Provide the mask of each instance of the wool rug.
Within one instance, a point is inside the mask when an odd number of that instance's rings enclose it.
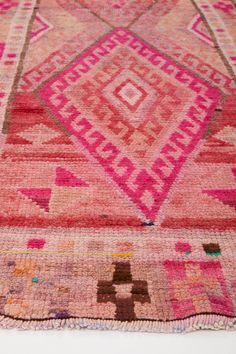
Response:
[[[65,327],[170,332],[185,332],[200,328],[231,329],[236,326],[236,0],[0,0],[0,279],[0,328],[44,329]]]

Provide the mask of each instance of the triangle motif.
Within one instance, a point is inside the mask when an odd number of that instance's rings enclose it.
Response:
[[[81,179],[77,177],[71,172],[61,167],[57,167],[56,172],[56,178],[55,183],[57,186],[72,187],[87,187],[88,185],[86,182]]]
[[[51,196],[51,189],[49,188],[21,188],[17,190],[23,194],[23,195],[27,197],[35,203],[42,209],[47,212],[49,212],[49,204]]]
[[[215,133],[214,137],[230,145],[231,146],[235,146],[236,144],[236,128],[232,126],[228,125],[226,126],[216,134]]]
[[[216,199],[217,199],[224,204],[234,208],[236,209],[236,189],[231,189],[233,190],[205,190],[204,193],[206,193],[210,196]]]

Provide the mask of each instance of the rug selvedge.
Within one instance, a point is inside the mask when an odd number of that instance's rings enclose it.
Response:
[[[235,65],[236,35],[235,27],[236,9],[234,1],[192,0],[103,1],[23,0],[9,1],[1,0],[0,15],[4,21],[0,28],[0,107],[1,113],[0,202],[0,326],[7,328],[43,329],[67,327],[172,332],[183,332],[201,328],[224,329],[235,328],[236,290],[236,125]]]

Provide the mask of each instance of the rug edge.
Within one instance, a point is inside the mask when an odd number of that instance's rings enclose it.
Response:
[[[236,317],[230,318],[223,315],[195,315],[187,319],[162,322],[164,321],[150,321],[140,320],[128,322],[123,322],[115,320],[89,319],[85,318],[77,318],[41,320],[23,320],[10,318],[1,314],[0,319],[0,329],[36,330],[56,330],[68,328],[69,329],[75,329],[82,330],[80,329],[99,330],[114,330],[132,332],[172,333],[184,333],[193,332],[199,330],[236,330]]]

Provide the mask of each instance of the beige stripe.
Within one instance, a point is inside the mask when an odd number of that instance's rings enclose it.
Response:
[[[19,0],[18,6],[14,16],[11,22],[10,28],[6,42],[6,44],[0,64],[0,93],[4,93],[2,98],[0,94],[0,151],[4,140],[4,134],[1,133],[2,131],[8,101],[12,88],[17,71],[20,60],[21,54],[26,40],[29,23],[37,0]],[[8,57],[8,54],[14,54],[16,57]],[[7,66],[6,62],[11,62],[13,63]],[[27,6],[24,5],[26,2]]]

